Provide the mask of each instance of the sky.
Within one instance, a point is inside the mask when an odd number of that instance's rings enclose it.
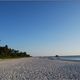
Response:
[[[57,54],[58,55],[80,55],[80,3],[76,1],[72,2],[74,1],[10,1],[1,1],[0,4],[0,41],[1,39],[0,44],[2,46],[6,44],[10,47],[16,49],[20,50],[21,51],[25,51],[33,56],[53,56]]]

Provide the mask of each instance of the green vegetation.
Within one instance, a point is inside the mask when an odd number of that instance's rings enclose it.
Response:
[[[4,59],[5,58],[15,58],[28,57],[32,57],[30,55],[25,52],[20,52],[19,50],[15,50],[7,47],[9,46],[7,45],[3,46],[5,47],[1,46],[0,47],[0,58]]]

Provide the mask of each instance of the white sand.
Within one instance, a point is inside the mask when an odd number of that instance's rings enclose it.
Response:
[[[64,61],[52,60],[36,58],[24,58],[20,59],[15,59],[0,61],[0,80],[80,80],[80,62],[76,62]]]

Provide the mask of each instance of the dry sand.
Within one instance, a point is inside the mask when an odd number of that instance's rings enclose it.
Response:
[[[52,60],[40,58],[23,58],[19,59],[13,59],[0,61],[0,80],[80,80],[80,62],[63,61],[56,60]]]

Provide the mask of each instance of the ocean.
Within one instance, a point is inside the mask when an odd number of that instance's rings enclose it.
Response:
[[[63,60],[76,61],[80,61],[80,56],[61,56],[57,57],[53,56],[50,56],[46,58],[49,58],[47,59],[54,60]]]

